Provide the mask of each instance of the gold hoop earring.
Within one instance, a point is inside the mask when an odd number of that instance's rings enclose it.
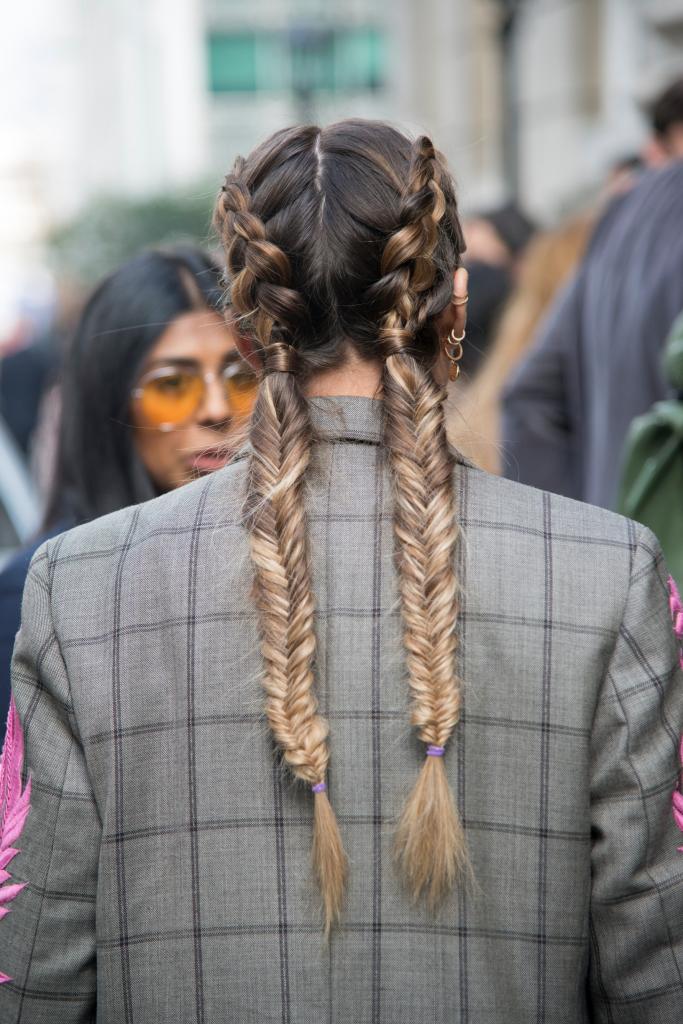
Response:
[[[463,347],[462,342],[465,340],[466,334],[465,330],[460,337],[455,335],[455,329],[453,329],[448,336],[444,344],[444,352],[450,363],[449,372],[449,381],[453,382],[457,380],[460,374],[460,367],[459,363],[463,355]]]
[[[469,298],[469,294],[464,294],[466,295],[460,298],[455,297],[451,300],[451,304],[456,307],[464,305],[468,302]]]

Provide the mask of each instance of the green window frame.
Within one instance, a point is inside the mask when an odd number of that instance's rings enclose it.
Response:
[[[386,41],[384,33],[378,28],[370,26],[340,29],[326,29],[314,26],[310,31],[273,32],[247,30],[210,32],[208,38],[209,89],[215,94],[289,90],[340,93],[351,91],[373,91],[383,87],[386,70]]]

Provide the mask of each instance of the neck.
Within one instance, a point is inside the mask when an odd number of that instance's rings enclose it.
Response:
[[[306,390],[308,397],[330,397],[339,396],[377,398],[381,388],[382,366],[378,360],[363,360],[354,350],[349,350],[347,356],[342,364],[336,367],[316,373],[309,379]]]

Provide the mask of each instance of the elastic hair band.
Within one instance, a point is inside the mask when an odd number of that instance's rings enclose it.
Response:
[[[311,789],[315,793],[324,792],[327,788],[325,780],[312,785]]]
[[[445,749],[444,747],[436,745],[429,745],[426,752],[427,756],[436,757],[440,757],[444,755]]]
[[[287,373],[296,374],[299,362],[297,350],[291,345],[281,342],[274,342],[261,351],[263,363],[263,376],[273,373]]]
[[[398,331],[388,330],[385,336],[380,334],[379,345],[380,356],[385,360],[393,356],[411,354],[411,344],[413,341],[412,337],[404,330],[401,335],[397,336]],[[412,351],[414,354],[414,347]]]

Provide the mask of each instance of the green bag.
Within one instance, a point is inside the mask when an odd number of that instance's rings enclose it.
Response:
[[[633,421],[626,440],[618,505],[618,511],[650,528],[658,538],[662,546],[669,571],[680,588],[683,589],[683,313],[675,322],[664,351],[664,366],[666,375],[679,397],[656,403],[649,412]]]

